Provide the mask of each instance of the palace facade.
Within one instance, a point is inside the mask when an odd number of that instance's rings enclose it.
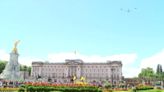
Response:
[[[76,76],[77,79],[80,79],[80,77],[84,77],[87,82],[97,81],[101,81],[106,80],[110,81],[114,84],[115,84],[122,80],[122,62],[120,61],[108,61],[105,63],[89,63],[82,61],[84,60],[78,59],[66,59],[64,63],[45,63],[47,62],[36,61],[32,62],[32,70],[31,74],[32,78],[37,79],[39,78],[52,81],[53,82],[65,82],[63,83],[71,82],[71,78],[72,80],[73,76]]]

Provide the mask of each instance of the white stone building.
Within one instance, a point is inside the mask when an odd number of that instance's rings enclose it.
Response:
[[[51,80],[53,82],[71,82],[71,78],[72,80],[73,76],[76,76],[79,80],[81,76],[85,77],[86,81],[90,82],[95,81],[101,81],[106,80],[110,81],[114,84],[115,84],[122,80],[122,65],[121,61],[108,61],[105,63],[86,63],[84,62],[80,59],[66,59],[64,63],[45,63],[40,61],[36,61],[32,62],[32,69],[31,74],[32,78],[38,79],[37,78],[39,77],[43,79]]]

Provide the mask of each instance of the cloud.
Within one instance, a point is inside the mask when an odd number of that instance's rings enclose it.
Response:
[[[130,78],[137,77],[140,71],[141,70],[137,67],[133,67],[131,64],[131,66],[127,65],[128,66],[123,66],[123,76],[126,78]]]
[[[52,61],[53,62],[65,62],[65,59],[81,59],[85,62],[91,62],[89,63],[96,62],[106,62],[108,60],[120,60],[124,62],[126,64],[130,64],[134,62],[136,60],[137,56],[137,55],[133,53],[131,54],[123,54],[108,56],[93,55],[90,56],[78,54],[74,55],[76,54],[72,53],[66,52],[68,53],[61,53],[49,54],[48,56],[48,60]]]
[[[20,57],[19,59],[19,63],[23,65],[31,66],[32,62],[35,61],[45,61],[43,59],[30,57]]]
[[[160,65],[164,66],[164,48],[163,50],[153,55],[142,60],[141,61],[141,66],[139,67],[143,68],[150,67],[154,69],[156,71],[157,64],[162,64]]]
[[[18,60],[19,63],[23,65],[31,66],[32,61],[45,61],[42,59],[30,57],[19,57]],[[0,49],[0,60],[10,61],[9,60],[9,53],[8,53],[4,50]]]
[[[140,70],[136,67],[134,66],[136,66],[135,63],[137,58],[137,54],[133,53],[129,53],[131,54],[122,54],[109,56],[109,58],[107,59],[112,60],[118,60],[122,61],[123,65],[122,70],[124,78],[125,77],[136,77],[138,75],[139,71]]]
[[[0,60],[4,60],[8,61],[9,59],[9,54],[4,50],[0,49]]]
[[[137,58],[137,54],[133,53],[129,53],[131,54],[122,54],[109,56],[108,59],[113,60],[121,60],[125,65],[129,65],[134,63]]]

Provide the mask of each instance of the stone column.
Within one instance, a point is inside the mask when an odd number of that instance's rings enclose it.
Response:
[[[76,69],[77,71],[76,72],[77,78],[80,78],[81,76],[81,70],[80,66],[77,66]]]

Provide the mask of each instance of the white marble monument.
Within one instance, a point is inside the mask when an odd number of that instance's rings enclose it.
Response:
[[[21,80],[20,75],[20,66],[18,62],[18,57],[19,55],[17,50],[17,46],[19,42],[20,41],[16,41],[14,45],[14,47],[11,53],[10,54],[10,59],[2,73],[0,75],[1,80],[2,79],[16,81]]]

